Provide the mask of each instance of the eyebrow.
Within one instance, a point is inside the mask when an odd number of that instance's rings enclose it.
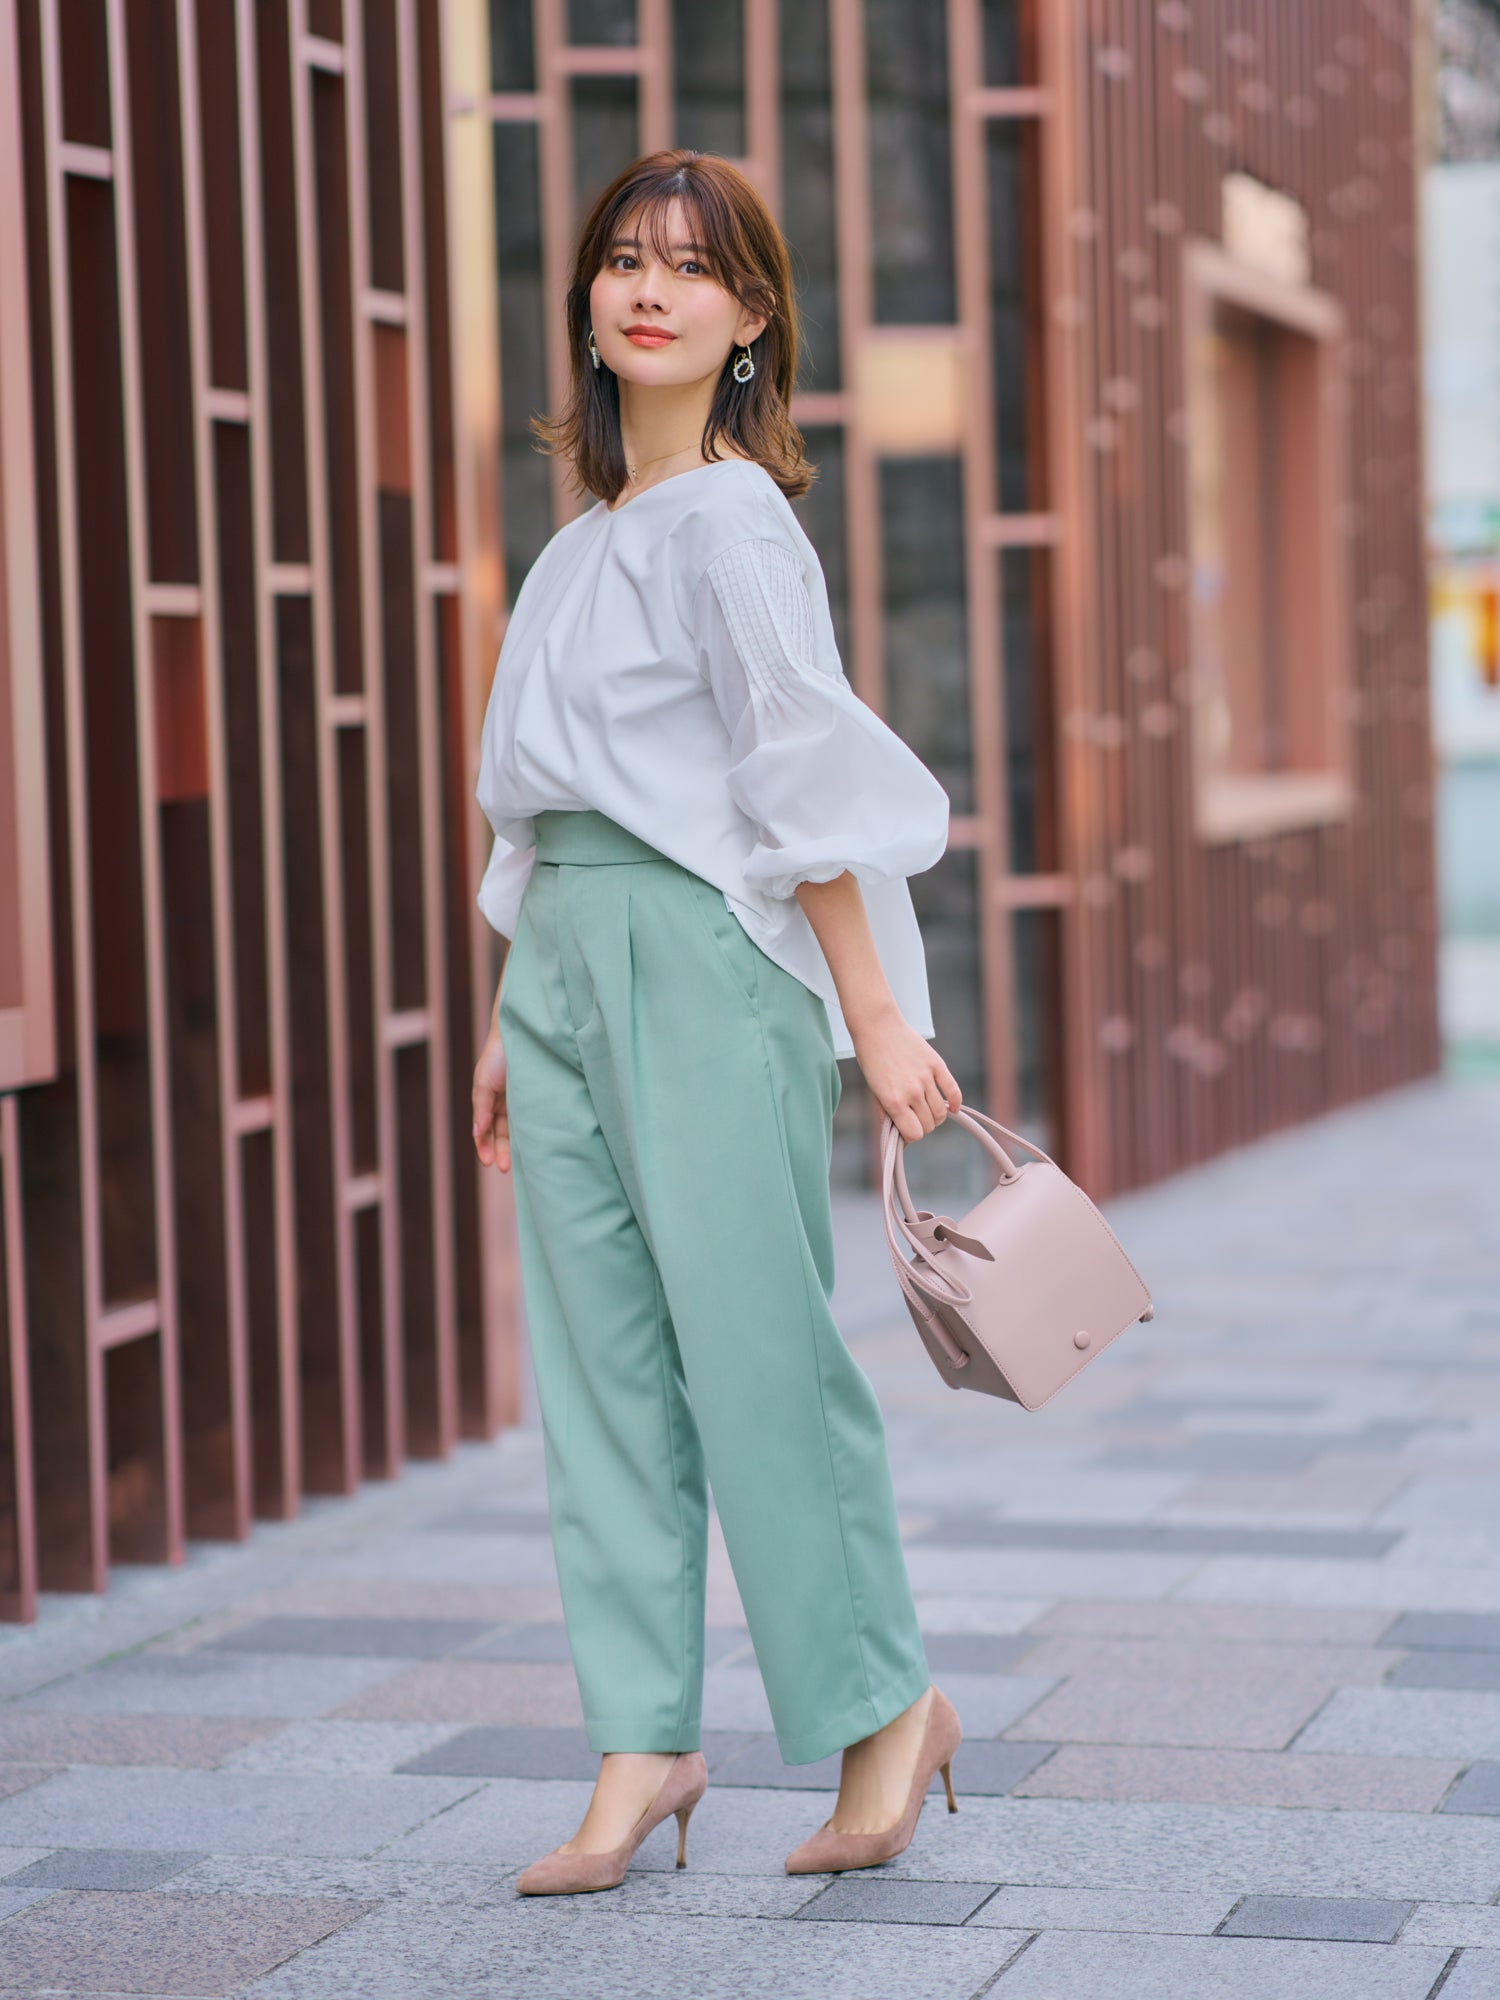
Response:
[[[640,237],[618,237],[609,246],[611,251],[624,247],[638,249],[642,247]],[[669,246],[675,252],[693,251],[701,255],[708,255],[707,247],[697,243],[679,243]]]

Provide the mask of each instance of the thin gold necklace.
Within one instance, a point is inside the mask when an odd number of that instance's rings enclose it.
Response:
[[[663,461],[695,447],[691,446],[684,446],[640,463],[646,466]],[[634,484],[642,466],[627,460],[627,477]]]

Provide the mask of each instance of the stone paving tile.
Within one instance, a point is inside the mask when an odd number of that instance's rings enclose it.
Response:
[[[1049,1742],[1016,1743],[1003,1741],[989,1741],[966,1737],[951,1763],[956,1797],[1007,1795],[1031,1772],[1055,1752],[1058,1746]],[[940,1789],[941,1777],[938,1773],[930,1790]]]
[[[44,1783],[59,1773],[58,1765],[32,1765],[14,1764],[0,1768],[0,1798],[12,1796]]]
[[[1426,1813],[1436,1810],[1463,1766],[1457,1761],[1224,1749],[1136,1747],[1067,1744],[1013,1789],[1017,1796],[1356,1809]]]
[[[1299,1736],[1295,1749],[1402,1757],[1500,1758],[1500,1694],[1414,1689],[1362,1688],[1339,1690]]]
[[[387,1859],[209,1855],[174,1880],[173,1888],[182,1893],[263,1896],[319,1897],[381,1903],[398,1898],[464,1904],[495,1894],[512,1880],[514,1871],[476,1862],[449,1861],[439,1865]]]
[[[975,1926],[998,1926],[1033,1931],[1070,1930],[1143,1932],[1161,1934],[1210,1935],[1223,1920],[1236,1899],[1226,1893],[1106,1891],[1052,1887],[1038,1888],[1005,1884],[968,1920]]]
[[[1085,1458],[1069,1463],[1061,1450],[1041,1461],[1019,1458],[1011,1445],[992,1437],[970,1465],[955,1451],[908,1469],[895,1465],[901,1502],[938,1508],[971,1507],[977,1494],[1011,1520],[1141,1521],[1150,1517],[1181,1494],[1189,1482],[1181,1472],[1103,1472]]]
[[[971,1516],[938,1516],[922,1534],[913,1538],[914,1546],[1075,1549],[1174,1554],[1266,1554],[1368,1560],[1387,1554],[1400,1538],[1400,1530],[1373,1531],[1168,1525],[1077,1521],[982,1520]]]
[[[0,1846],[0,1880],[7,1879],[10,1875],[46,1858],[52,1850],[49,1844],[29,1847],[19,1846]]]
[[[487,1635],[494,1628],[480,1621],[401,1618],[280,1616],[253,1621],[207,1642],[212,1649],[264,1653],[346,1657],[407,1658],[441,1658],[465,1649]]]
[[[1332,1683],[1289,1674],[1284,1684],[1268,1681],[1108,1678],[1098,1675],[1067,1683],[1040,1702],[1006,1732],[1009,1740],[1050,1739],[1060,1742],[1272,1750],[1282,1748],[1306,1726],[1329,1696]]]
[[[1213,1642],[1361,1647],[1379,1643],[1399,1646],[1405,1642],[1394,1632],[1390,1612],[1376,1610],[1199,1603],[1081,1599],[1052,1606],[1034,1621],[1035,1632],[1064,1635],[1149,1639],[1194,1644]]]
[[[1500,1478],[1490,1466],[1470,1472],[1429,1470],[1422,1479],[1390,1502],[1381,1512],[1381,1525],[1405,1525],[1428,1524],[1447,1525],[1500,1524]]]
[[[782,1875],[779,1879],[709,1874],[691,1867],[678,1871],[674,1868],[663,1871],[631,1871],[623,1884],[609,1895],[610,1908],[624,1916],[764,1918],[789,1918],[821,1891],[826,1878]],[[512,1873],[483,1897],[482,1906],[513,1905],[518,1901]]]
[[[590,2000],[607,1993],[612,2000],[867,2000],[888,1993],[904,2000],[967,2000],[998,1972],[1025,1937],[1005,1931],[875,1924],[851,1927],[706,1917],[693,1921],[595,1908],[560,1910],[561,1903],[599,1904],[604,1898],[515,1899],[485,1910],[377,1912],[243,1990],[243,2000],[326,2000],[346,1993],[367,2000]]]
[[[1014,1673],[983,1675],[944,1671],[935,1677],[963,1719],[966,1740],[993,1737],[1028,1715],[1057,1687],[1056,1676]]]
[[[408,1779],[331,1776],[306,1777],[196,1771],[99,1769],[70,1771],[18,1798],[0,1801],[0,1840],[64,1846],[178,1850],[185,1846],[210,1852],[333,1855],[366,1853],[460,1801],[475,1788],[470,1780],[429,1777]]]
[[[1494,2000],[1494,1996],[1500,1993],[1500,1951],[1486,1950],[1465,1950],[1441,1990],[1442,2000]]]
[[[1400,1932],[1400,1941],[1409,1944],[1429,1944],[1447,1947],[1490,1947],[1500,1951],[1500,1908],[1492,1904],[1477,1905],[1427,1901],[1416,1906]]]
[[[496,1624],[562,1620],[561,1600],[555,1583],[448,1582],[414,1578],[350,1577],[313,1574],[244,1598],[237,1609],[251,1616],[308,1615],[479,1619]]]
[[[1179,1637],[1176,1641],[1103,1637],[1044,1636],[1017,1662],[1021,1670],[1031,1675],[1129,1680],[1264,1683],[1284,1686],[1290,1681],[1316,1688],[1379,1685],[1404,1658],[1399,1652],[1385,1648],[1274,1644]]]
[[[548,1622],[512,1625],[490,1631],[488,1636],[463,1650],[466,1660],[526,1661],[571,1663],[571,1651],[563,1624]],[[709,1628],[705,1634],[705,1665],[711,1666],[743,1656],[753,1661],[749,1633],[744,1627]]]
[[[1402,1688],[1443,1688],[1466,1691],[1500,1693],[1500,1652],[1469,1652],[1456,1649],[1413,1651],[1390,1674],[1387,1685]]]
[[[1269,2000],[1426,2000],[1447,1956],[1435,1948],[1228,1938],[1153,1937],[1057,1930],[1036,1938],[1008,1969],[994,1990],[995,2000],[1081,2000],[1087,1995],[1107,1996],[1110,2000]],[[1443,1990],[1443,2000],[1449,2000],[1451,1979]],[[1477,1988],[1466,2000],[1481,2000]]]
[[[1201,1393],[1146,1393],[1118,1406],[1110,1414],[1111,1423],[1152,1424],[1177,1422],[1199,1414],[1223,1413],[1239,1418],[1258,1416],[1284,1418],[1303,1414],[1311,1416],[1326,1413],[1326,1398],[1317,1395],[1290,1393],[1280,1398],[1218,1393],[1206,1389]]]
[[[337,1719],[445,1722],[554,1728],[582,1725],[583,1717],[573,1668],[547,1663],[449,1660],[409,1668],[328,1710]]]
[[[183,1873],[201,1858],[196,1852],[182,1852],[95,1848],[91,1849],[62,1849],[5,1878],[7,1888],[151,1890]]]
[[[1106,1469],[1171,1469],[1200,1472],[1283,1473],[1304,1470],[1314,1461],[1325,1441],[1291,1434],[1279,1436],[1234,1432],[1199,1433],[1180,1441],[1148,1450],[1121,1449],[1103,1453],[1095,1463]]]
[[[16,1890],[0,1887],[0,1923],[20,1911],[30,1907],[54,1893],[46,1888]],[[33,2000],[33,1996],[27,1996],[27,2000]]]
[[[1426,1649],[1448,1648],[1500,1653],[1500,1614],[1424,1613],[1413,1612],[1400,1615],[1387,1627],[1383,1642],[1393,1646]]]
[[[422,1532],[468,1533],[490,1535],[532,1534],[546,1537],[550,1535],[550,1517],[546,1507],[509,1507],[471,1508],[442,1513],[421,1524]]]
[[[1225,1921],[1218,1934],[1232,1936],[1380,1943],[1392,1942],[1414,1907],[1413,1903],[1386,1899],[1278,1896],[1246,1896]]]
[[[1477,1761],[1468,1769],[1445,1801],[1441,1809],[1450,1813],[1500,1815],[1500,1762]]]
[[[1012,1662],[1030,1646],[1030,1639],[1019,1634],[1007,1635],[955,1632],[924,1634],[925,1648],[930,1670],[935,1675],[954,1673],[973,1675],[1008,1671]]]
[[[1360,1454],[1356,1456],[1329,1449],[1300,1472],[1288,1474],[1209,1474],[1183,1489],[1176,1504],[1181,1508],[1243,1509],[1267,1512],[1347,1513],[1362,1521],[1410,1484],[1418,1468],[1407,1460]]]
[[[400,1660],[284,1659],[256,1654],[225,1654],[206,1649],[186,1655],[126,1658],[68,1678],[11,1703],[8,1714],[49,1712],[71,1714],[298,1718],[318,1715],[402,1671]]]
[[[864,1873],[837,1876],[824,1890],[795,1911],[798,1920],[956,1925],[964,1923],[995,1891],[992,1883],[884,1879]]]
[[[93,1987],[86,1991],[53,1987],[45,1989],[45,2000],[184,2000],[180,1990],[169,1994],[143,1992],[137,1988],[127,1992],[104,1992]],[[0,1987],[0,2000],[39,2000],[35,1989],[23,1992],[18,1989]]]
[[[61,1764],[164,1765],[186,1768],[212,1768],[250,1745],[273,1735],[282,1727],[278,1719],[235,1719],[189,1716],[80,1716],[18,1712],[0,1708],[0,1759],[39,1757]]]
[[[1082,1802],[1019,1797],[969,1800],[956,1815],[924,1811],[911,1847],[885,1867],[895,1875],[1078,1887],[1364,1896],[1489,1902],[1500,1889],[1500,1843],[1485,1820],[1446,1814],[1297,1810],[1253,1806]]]
[[[425,1751],[436,1747],[457,1733],[454,1725],[443,1723],[394,1723],[314,1720],[295,1724],[224,1760],[219,1768],[229,1771],[327,1773],[376,1776],[392,1774]]]
[[[1500,1565],[1447,1567],[1429,1564],[1418,1567],[1390,1564],[1227,1556],[1208,1559],[1183,1580],[1178,1595],[1182,1601],[1321,1605],[1434,1611],[1500,1612]]]
[[[194,1995],[229,1994],[286,1958],[363,1916],[369,1905],[285,1898],[199,1897],[160,1893],[117,1894],[106,1891],[64,1891],[10,1919],[0,1930],[0,1981],[28,1983],[34,1993],[68,1984],[94,1991],[104,1987],[153,1988]]]
[[[504,1626],[465,1650],[465,1658],[477,1660],[522,1661],[570,1663],[572,1658],[565,1628],[561,1623],[546,1622]]]
[[[1201,1567],[1200,1559],[1167,1555],[1059,1550],[949,1550],[916,1546],[909,1551],[908,1567],[914,1591],[948,1594],[967,1593],[1005,1597],[1042,1596],[1049,1597],[1119,1595],[1160,1598],[1184,1585]],[[1223,1562],[1252,1559],[1220,1558]]]
[[[990,1597],[917,1591],[913,1595],[924,1635],[1008,1635],[1021,1633],[1050,1609],[1054,1601],[1049,1597]]]
[[[381,1538],[324,1559],[324,1574],[341,1579],[385,1577],[457,1583],[493,1584],[497,1578],[518,1584],[555,1582],[555,1569],[550,1538],[536,1535],[479,1535],[425,1533],[417,1530]]]
[[[443,1743],[410,1758],[398,1767],[402,1774],[438,1774],[535,1780],[587,1779],[591,1786],[599,1767],[599,1755],[590,1749],[584,1729],[478,1726],[450,1733]]]

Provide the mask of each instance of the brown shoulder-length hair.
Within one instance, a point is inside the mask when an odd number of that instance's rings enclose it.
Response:
[[[701,441],[705,459],[716,459],[721,438],[762,465],[790,499],[805,494],[816,476],[790,412],[799,349],[799,324],[788,249],[780,228],[750,180],[723,156],[686,149],[666,149],[643,157],[619,174],[598,198],[582,226],[566,298],[571,390],[559,417],[533,416],[531,426],[548,455],[568,457],[581,485],[612,503],[626,485],[626,465],[620,430],[618,381],[608,364],[595,368],[588,352],[590,288],[627,219],[639,213],[641,235],[664,261],[672,259],[665,226],[670,203],[680,199],[714,280],[768,323],[751,344],[756,372],[746,384],[732,376],[733,350],[724,365]]]

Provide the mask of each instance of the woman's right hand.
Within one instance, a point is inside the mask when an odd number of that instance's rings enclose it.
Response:
[[[472,1091],[474,1144],[482,1166],[496,1165],[502,1173],[510,1170],[511,1156],[506,1098],[506,1058],[498,1030],[492,1029],[476,1063]]]

